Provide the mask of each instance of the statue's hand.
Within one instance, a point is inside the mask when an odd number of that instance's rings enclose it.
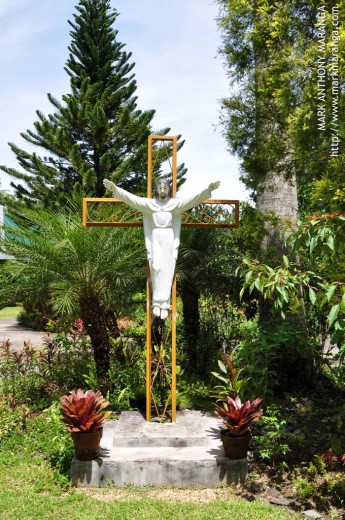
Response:
[[[109,179],[104,179],[103,183],[106,189],[111,192],[114,193],[116,192],[116,186],[113,182],[108,180]]]
[[[217,189],[220,185],[220,181],[218,181],[211,183],[208,188],[211,192]]]

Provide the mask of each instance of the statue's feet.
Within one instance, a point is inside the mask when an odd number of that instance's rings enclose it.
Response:
[[[163,320],[165,320],[168,316],[168,310],[166,309],[161,309],[160,307],[156,306],[155,305],[152,310],[154,316],[159,317]]]
[[[165,320],[168,316],[168,310],[165,309],[161,309],[160,315],[161,319]]]
[[[153,307],[153,310],[152,311],[155,316],[160,317],[161,315],[161,309],[158,307]]]

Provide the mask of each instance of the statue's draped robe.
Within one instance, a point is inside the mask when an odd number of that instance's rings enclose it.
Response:
[[[182,213],[196,206],[211,196],[211,192],[208,188],[193,196],[181,198],[171,198],[167,201],[161,201],[157,199],[142,198],[132,194],[116,186],[116,190],[114,196],[138,211],[142,212],[143,218],[146,250],[150,268],[152,288],[152,307],[168,310],[170,306],[170,300],[171,290],[180,240],[180,236]]]

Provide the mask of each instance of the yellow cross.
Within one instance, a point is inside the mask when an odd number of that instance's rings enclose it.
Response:
[[[118,198],[84,198],[83,203],[83,226],[88,227],[92,226],[111,227],[138,227],[143,225],[141,213],[125,206]],[[234,228],[239,226],[239,200],[209,199],[183,215],[181,227],[226,228]],[[147,197],[152,199],[152,189],[153,173],[157,159],[162,151],[166,153],[171,171],[172,183],[172,196],[176,198],[177,172],[177,136],[157,136],[151,135],[148,139]],[[150,275],[148,266],[147,284],[146,321],[146,421],[151,420],[152,381],[151,366],[152,347],[151,328],[152,323],[151,302],[152,296],[151,292]],[[172,422],[176,421],[176,279],[175,276],[172,287],[171,310],[171,331],[172,353],[171,412]],[[211,207],[213,211],[206,211],[204,205]],[[160,143],[160,147],[155,146],[156,142]],[[164,419],[165,410],[160,420]],[[172,147],[172,163],[170,161]],[[166,144],[171,143],[170,149]]]

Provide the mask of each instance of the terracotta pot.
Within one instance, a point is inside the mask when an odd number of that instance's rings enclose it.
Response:
[[[221,431],[221,438],[223,445],[225,454],[228,458],[235,459],[239,459],[246,458],[248,450],[249,443],[251,436],[249,431],[241,436],[235,436],[230,434],[229,430],[225,429]]]
[[[75,453],[76,459],[85,461],[92,460],[98,457],[99,455],[100,442],[102,437],[103,431],[103,427],[98,430],[89,432],[71,432],[72,439],[74,443]]]

